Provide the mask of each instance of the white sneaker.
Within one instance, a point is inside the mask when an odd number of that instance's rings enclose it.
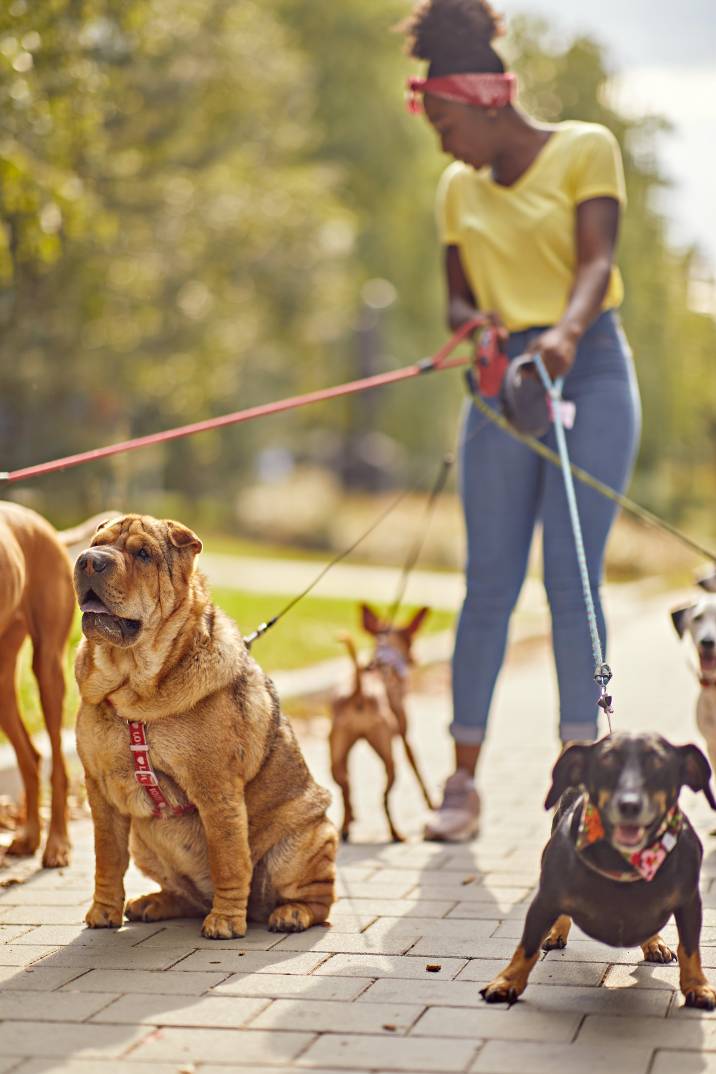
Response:
[[[475,786],[473,778],[464,770],[459,769],[446,781],[443,800],[439,808],[429,815],[424,830],[424,839],[437,841],[460,842],[472,839],[477,833],[479,828],[480,798]]]

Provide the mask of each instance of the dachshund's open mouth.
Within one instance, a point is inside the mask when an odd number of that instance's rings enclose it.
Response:
[[[613,830],[612,841],[619,849],[630,850],[636,850],[640,848],[645,838],[647,829],[643,826],[639,825],[631,825],[621,824],[615,826]]]
[[[141,629],[141,620],[126,618],[116,615],[93,590],[89,589],[85,594],[80,603],[80,609],[82,613],[82,629],[84,636],[91,640],[97,640],[124,647],[135,641]]]

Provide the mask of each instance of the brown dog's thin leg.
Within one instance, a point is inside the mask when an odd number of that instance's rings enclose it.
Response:
[[[24,827],[17,832],[7,850],[8,854],[21,856],[34,854],[40,842],[39,789],[40,756],[33,744],[21,718],[15,690],[15,673],[17,657],[26,633],[24,621],[18,617],[9,626],[0,640],[0,727],[7,736],[15,751],[24,788],[26,817]]]
[[[43,860],[44,867],[61,867],[69,864],[70,844],[67,827],[67,802],[68,782],[61,744],[61,730],[65,683],[62,665],[62,652],[64,645],[59,642],[46,648],[44,640],[34,640],[33,668],[38,684],[43,712],[52,750],[52,770],[51,775],[52,797],[50,825]]]
[[[349,753],[356,740],[333,727],[329,737],[332,777],[341,790],[343,799],[343,819],[341,827],[341,838],[348,842],[350,826],[354,818],[351,800],[347,760]]]
[[[311,926],[326,920],[335,897],[335,862],[337,843],[336,829],[329,821],[324,820],[308,830],[298,847],[293,850],[291,859],[277,871],[271,873],[271,882],[277,892],[280,903],[269,915],[268,924],[269,931],[286,932],[302,931]]]
[[[386,784],[383,797],[384,810],[388,824],[392,841],[397,842],[403,842],[404,838],[395,827],[390,810],[389,795],[395,780],[395,769],[392,748],[392,735],[390,729],[385,724],[366,735],[366,740],[379,756],[386,769]]]
[[[675,918],[679,936],[679,943],[677,951],[680,971],[680,987],[685,999],[686,1006],[696,1007],[712,1011],[716,1005],[716,992],[709,984],[702,970],[699,947],[702,918],[702,906],[700,893],[696,890],[690,901],[675,911]]]
[[[560,915],[552,926],[547,936],[542,943],[542,949],[546,951],[563,949],[566,945],[572,922],[571,918],[567,915]]]
[[[645,961],[655,963],[668,963],[674,960],[677,956],[665,942],[659,934],[656,934],[641,945],[643,954]]]
[[[546,901],[538,891],[528,911],[521,941],[509,965],[480,992],[483,997],[489,1003],[502,1002],[513,1003],[526,988],[529,974],[540,955],[540,946],[547,933],[558,918],[558,914]]]
[[[98,785],[90,776],[86,774],[86,788],[93,819],[95,850],[95,887],[93,903],[84,919],[90,928],[118,927],[122,924],[124,907],[124,878],[129,862],[128,842],[129,838],[130,819],[113,808],[101,792]]]

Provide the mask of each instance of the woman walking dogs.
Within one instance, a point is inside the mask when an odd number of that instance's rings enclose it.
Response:
[[[540,351],[551,376],[565,376],[564,397],[575,405],[575,421],[567,435],[571,460],[620,491],[629,479],[638,441],[639,399],[630,354],[617,315],[623,284],[613,260],[625,192],[620,155],[613,134],[598,124],[570,121],[547,125],[533,119],[514,104],[516,82],[491,44],[501,31],[500,20],[484,0],[423,0],[405,25],[411,56],[429,63],[426,79],[410,79],[413,108],[422,107],[444,150],[454,158],[441,177],[436,200],[444,256],[451,328],[459,327],[481,309],[504,327],[508,358]],[[426,838],[460,841],[477,833],[479,804],[474,778],[496,679],[503,660],[510,617],[524,579],[534,527],[539,519],[543,524],[544,580],[550,606],[560,701],[561,740],[595,737],[597,713],[591,646],[561,473],[489,422],[468,403],[461,438],[461,489],[467,529],[467,590],[458,626],[453,665],[455,772],[447,781],[443,803],[426,824]],[[612,503],[582,486],[577,490],[590,578],[603,648],[606,632],[599,597],[605,545],[616,512]],[[542,438],[554,448],[552,428]]]

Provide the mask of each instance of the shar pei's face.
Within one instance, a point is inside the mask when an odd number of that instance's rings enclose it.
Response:
[[[74,585],[82,614],[82,632],[88,640],[125,648],[135,645],[140,640],[149,641],[187,598],[195,555],[202,550],[201,540],[189,529],[177,522],[136,515],[127,515],[98,527],[90,547],[78,556],[74,571]]]

